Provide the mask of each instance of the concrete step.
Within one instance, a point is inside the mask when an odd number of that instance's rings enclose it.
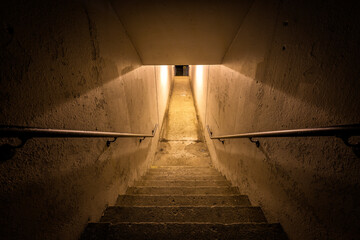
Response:
[[[165,187],[177,187],[182,186],[187,187],[191,187],[208,186],[206,187],[215,186],[231,186],[230,182],[222,180],[223,181],[213,181],[193,180],[174,180],[170,181],[162,180],[147,180],[143,181],[137,181],[135,182],[135,186],[144,186]]]
[[[180,166],[182,167],[166,167],[152,168],[148,170],[147,174],[154,174],[173,175],[216,175],[221,176],[221,175],[216,169],[208,167],[186,167]]]
[[[185,165],[179,166],[175,165],[177,166],[170,166],[166,165],[166,166],[157,165],[154,165],[150,166],[149,170],[152,169],[173,169],[171,170],[178,169],[200,169],[209,168],[214,169],[213,167],[209,165],[207,166],[189,166]]]
[[[209,174],[193,173],[189,172],[185,173],[171,173],[157,172],[159,173],[153,172],[149,172],[143,177],[150,177],[159,176],[172,178],[185,177],[189,177],[189,176],[197,178],[197,177],[210,176],[218,177],[222,177],[222,175],[218,173],[207,173]]]
[[[148,195],[204,195],[229,195],[240,194],[238,189],[235,187],[129,187],[126,192],[126,194],[133,195],[133,194]]]
[[[120,195],[117,200],[116,205],[125,207],[126,206],[172,206],[251,206],[249,199],[246,195],[220,196],[215,196],[211,195],[207,196],[198,196],[194,195],[184,196],[171,196],[167,195],[161,196],[152,196],[130,195]]]
[[[194,239],[203,240],[228,239],[266,240],[286,240],[288,239],[282,228],[279,224],[250,223],[236,224],[217,224],[195,223],[122,223],[118,224],[100,223],[89,223],[80,240],[105,240],[118,240],[122,239],[126,240],[130,239],[133,240],[148,239],[161,240],[165,239],[184,240],[190,240]]]
[[[142,180],[166,180],[171,181],[175,180],[184,181],[190,180],[209,181],[227,181],[225,177],[220,175],[182,175],[174,176],[155,174],[148,174],[143,177]]]
[[[221,207],[177,207],[125,207],[113,206],[106,209],[103,216],[101,217],[100,222],[108,222],[114,224],[125,222],[156,222],[160,223],[171,222],[180,222],[195,223],[199,222],[216,223],[228,223],[226,224],[237,223],[266,222],[266,219],[260,207],[235,207],[231,206]]]

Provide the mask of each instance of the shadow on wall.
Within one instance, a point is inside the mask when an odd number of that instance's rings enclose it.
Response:
[[[0,210],[1,235],[3,239],[76,239],[88,221],[97,221],[103,209],[114,202],[120,192],[126,192],[126,183],[139,177],[151,145],[150,139],[142,143],[143,147],[134,148],[135,140],[126,140],[120,139],[109,148],[103,147],[101,156],[93,162],[81,160],[80,156],[76,158],[67,152],[63,152],[63,157],[58,164],[49,162],[45,167],[41,158],[33,161],[24,157],[29,152],[35,156],[38,152],[32,153],[26,149],[22,150],[18,155],[22,158],[15,158],[6,164],[1,163],[2,180],[8,179],[7,186],[1,185],[1,195],[2,203]],[[64,143],[63,147],[71,148],[78,144],[81,148],[85,144],[95,147],[103,146],[100,141],[83,139],[79,140],[74,139]],[[42,141],[32,140],[36,143],[29,143],[32,148],[46,148],[54,151],[59,145],[58,140]],[[23,167],[24,173],[13,165],[21,165],[29,161],[31,166]],[[138,165],[139,171],[134,171],[133,165]],[[4,166],[11,175],[4,173]],[[127,149],[134,149],[131,151],[123,151]]]
[[[0,103],[7,108],[1,108],[0,115],[1,123],[6,124],[26,125],[33,124],[43,126],[38,117],[53,111],[59,105],[69,102],[74,102],[79,105],[88,105],[95,104],[99,107],[105,99],[97,89],[107,82],[117,79],[139,67],[141,62],[125,33],[121,23],[109,5],[98,6],[93,2],[84,5],[79,2],[41,1],[33,2],[19,1],[6,2],[1,11],[3,24],[1,30],[1,58],[0,62],[1,76]],[[50,122],[51,117],[47,119],[47,127],[67,127],[54,120]],[[92,96],[87,95],[89,91],[97,92],[98,95]],[[85,109],[90,112],[95,109]]]
[[[84,226],[90,221],[97,221],[106,205],[114,203],[118,194],[125,192],[126,188],[142,175],[150,165],[155,152],[159,136],[159,130],[153,139],[146,139],[140,143],[138,138],[119,139],[108,148],[105,139],[30,139],[23,148],[19,149],[13,159],[0,163],[0,197],[3,201],[0,211],[1,235],[6,236],[10,239],[27,239],[36,236],[40,239],[77,239]],[[132,78],[122,81],[123,89],[106,102],[109,109],[115,108],[102,116],[110,126],[115,128],[119,125],[126,129],[138,128],[140,132],[149,133],[153,126],[164,115],[158,116],[158,112],[164,114],[171,84],[171,79],[167,78],[166,83],[167,89],[162,89],[162,79],[154,79],[156,68],[148,66],[136,69],[138,78]],[[106,94],[106,88],[111,90],[114,83],[109,82],[102,88]],[[58,121],[73,121],[76,119],[61,118],[62,115],[57,115]],[[88,113],[87,117],[92,114],[102,114],[101,110],[96,112]],[[171,75],[171,68],[167,67],[167,75]],[[111,116],[118,108],[122,110]],[[18,226],[22,226],[22,231],[18,231]],[[74,106],[73,111],[78,110]]]
[[[274,95],[278,95],[282,98],[293,98],[312,105],[314,110],[322,111],[331,124],[357,123],[358,118],[348,118],[352,115],[353,109],[359,108],[359,102],[357,98],[357,92],[360,88],[360,82],[356,80],[359,73],[357,67],[351,67],[359,65],[360,48],[357,43],[360,38],[360,33],[357,21],[358,5],[340,5],[335,1],[316,1],[304,3],[286,2],[279,4],[275,2],[265,4],[260,1],[255,1],[228,52],[223,61],[224,65],[256,81],[251,93],[258,96],[257,102],[269,102],[269,104],[279,104]],[[334,108],[343,97],[347,95],[347,103],[341,108]],[[314,117],[313,124],[323,124],[321,119]]]
[[[4,3],[0,11],[3,24],[0,28],[0,125],[17,125],[55,128],[150,133],[156,123],[163,118],[171,84],[171,77],[164,82],[157,73],[160,67],[148,66],[141,66],[141,61],[125,32],[121,23],[108,2],[104,1],[32,1],[15,0]],[[132,182],[143,174],[151,163],[159,137],[158,132],[154,139],[146,139],[140,144],[138,139],[119,139],[107,149],[105,139],[31,139],[18,151],[13,159],[0,163],[0,198],[2,202],[0,209],[0,235],[5,239],[77,239],[88,221],[97,221],[106,205],[114,203],[118,194],[123,193]],[[166,74],[171,76],[171,67],[166,67]]]
[[[299,3],[291,1],[272,2],[259,0],[254,2],[221,66],[215,65],[204,66],[204,74],[200,82],[194,70],[191,74],[192,87],[202,123],[209,125],[214,135],[218,135],[282,129],[301,128],[356,123],[360,123],[360,103],[358,95],[360,84],[358,80],[359,46],[354,43],[359,41],[360,37],[356,20],[357,6],[347,5],[340,5],[334,1],[323,2]],[[360,235],[358,228],[359,212],[358,200],[360,196],[359,181],[360,163],[352,150],[337,137],[279,138],[259,139],[261,144],[259,149],[247,139],[227,140],[224,145],[217,141],[210,140],[206,132],[205,134],[214,165],[244,194],[248,194],[253,204],[259,204],[270,221],[280,222],[291,239],[358,239]]]

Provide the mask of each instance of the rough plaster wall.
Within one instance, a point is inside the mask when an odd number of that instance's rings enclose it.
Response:
[[[1,71],[0,86],[0,125],[14,125],[53,128],[150,133],[153,127],[163,116],[171,84],[171,77],[164,81],[166,86],[155,73],[160,68],[151,66],[141,67],[141,62],[111,6],[105,1],[9,1],[1,6],[0,50],[0,65]],[[119,193],[123,193],[127,187],[144,172],[151,161],[155,151],[159,134],[154,139],[147,139],[140,144],[138,139],[119,139],[107,149],[105,139],[31,139],[18,151],[13,159],[0,163],[0,239],[77,239],[88,221],[97,221],[106,205],[114,203]],[[167,74],[171,75],[172,68],[166,67]]]
[[[199,92],[207,97],[201,99],[195,96],[200,113],[206,105],[206,116],[200,116],[201,121],[211,127],[215,135],[267,130],[298,128],[358,123],[360,119],[359,111],[360,107],[359,95],[360,89],[359,77],[360,35],[357,15],[360,8],[354,5],[342,5],[334,1],[316,1],[297,3],[290,1],[275,2],[255,1],[224,60],[224,64],[209,66],[208,77],[202,80],[196,78],[195,69],[191,72],[192,87],[195,95]],[[360,208],[358,204],[360,200],[360,162],[351,149],[345,146],[340,139],[333,137],[326,137],[270,139],[260,139],[262,147],[258,148],[247,139],[229,140],[224,145],[217,141],[211,141],[205,133],[214,164],[245,194],[248,194],[253,204],[260,204],[270,221],[280,222],[291,239],[359,239]],[[199,80],[205,86],[202,90],[197,88]]]

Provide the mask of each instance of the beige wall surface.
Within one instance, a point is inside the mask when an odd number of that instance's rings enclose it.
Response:
[[[343,124],[352,124],[360,122],[359,80],[360,50],[358,43],[360,36],[359,26],[356,22],[358,9],[354,6],[339,5],[334,1],[313,1],[309,3],[281,2],[255,1],[221,65],[200,66],[191,66],[191,82],[200,119],[203,125],[209,125],[215,135],[283,129],[315,127]],[[244,193],[248,194],[253,204],[261,206],[269,220],[273,222],[280,222],[291,239],[358,239],[360,235],[359,229],[360,171],[359,159],[350,148],[345,146],[341,139],[334,137],[280,138],[259,139],[261,145],[259,149],[247,139],[226,140],[224,145],[219,141],[213,141],[205,134],[214,165]]]
[[[176,65],[201,64],[217,64],[221,62],[228,48],[250,7],[253,1],[251,0],[229,0],[225,1],[219,0],[185,0],[181,1],[169,0],[155,0],[151,1],[145,0],[130,1],[116,0],[110,0],[115,10],[122,22],[141,58],[143,64],[172,64]]]
[[[150,134],[155,124],[162,123],[172,82],[172,68],[167,66],[143,66],[122,25],[110,4],[104,1],[15,1],[10,1],[2,6],[0,15],[2,20],[0,54],[1,82],[0,93],[0,124],[52,128],[145,133]],[[23,148],[17,150],[15,157],[0,164],[0,239],[77,239],[88,222],[98,220],[106,206],[114,203],[119,193],[123,193],[129,185],[143,174],[152,161],[159,137],[159,130],[153,139],[146,139],[140,144],[138,138],[129,138],[119,139],[108,148],[105,139],[30,139]],[[16,140],[1,139],[2,143],[16,143]]]

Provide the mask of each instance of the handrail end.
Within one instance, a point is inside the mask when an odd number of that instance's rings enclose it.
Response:
[[[152,135],[155,136],[158,126],[158,124],[155,124],[154,129],[152,131]]]
[[[207,125],[207,130],[210,137],[211,139],[212,137],[212,133],[210,129],[209,125]]]

